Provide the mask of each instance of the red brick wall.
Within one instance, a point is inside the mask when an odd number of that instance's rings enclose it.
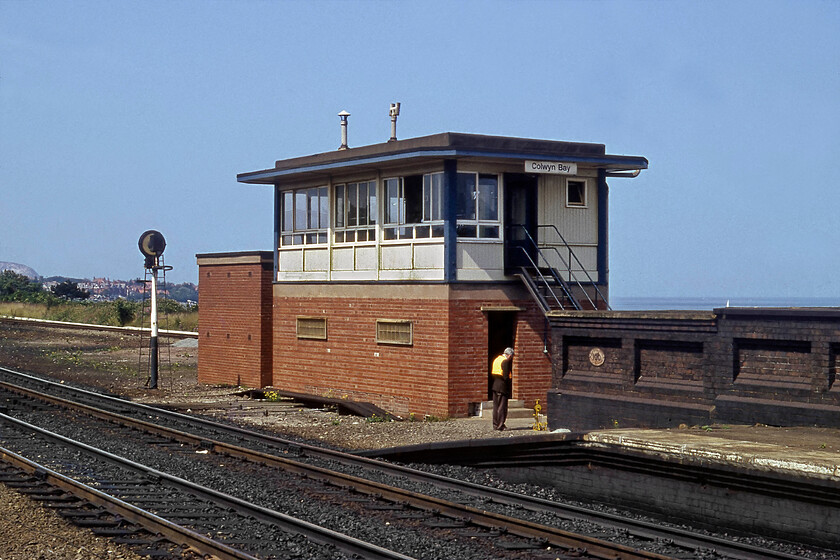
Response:
[[[545,321],[539,310],[514,287],[412,284],[360,284],[272,283],[270,253],[257,255],[199,255],[199,382],[262,387],[269,385],[286,390],[370,402],[398,415],[466,416],[472,404],[488,399],[488,309],[521,309],[512,314],[515,324],[514,398],[523,399],[530,408],[538,398],[544,405],[551,378],[550,361],[544,349]],[[376,343],[376,323],[379,318],[412,321],[414,343],[410,346]],[[327,340],[298,338],[296,330],[297,317],[322,317],[327,319]]]
[[[238,385],[253,387],[262,387],[270,384],[272,358],[271,345],[271,270],[270,253],[251,253],[233,257],[224,255],[199,255],[199,338],[198,379],[200,383]]]
[[[365,297],[364,293],[376,289],[370,286],[358,286],[353,289],[342,285],[340,293],[330,293],[310,296],[294,295],[294,287],[287,290],[293,295],[278,295],[274,301],[274,349],[275,361],[273,385],[286,390],[371,402],[398,415],[406,415],[410,412],[447,416],[447,303],[445,299]],[[413,322],[413,346],[376,343],[376,319],[408,320]],[[327,317],[327,340],[298,339],[296,332],[296,319],[301,317],[322,316]]]
[[[487,399],[488,327],[485,306],[511,306],[511,301],[498,289],[460,293],[457,287],[347,285],[311,287],[276,285],[274,314],[274,386],[287,390],[349,398],[371,402],[401,416],[411,413],[444,417],[468,415],[470,405]],[[550,384],[550,362],[543,352],[544,321],[535,308],[517,313],[514,397],[524,399],[530,407],[538,397],[543,403]],[[413,321],[414,341],[412,347],[376,343],[376,319],[397,319]],[[327,340],[297,339],[295,327],[298,316],[327,316]]]

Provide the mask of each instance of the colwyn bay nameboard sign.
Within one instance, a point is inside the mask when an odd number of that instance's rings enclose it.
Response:
[[[525,160],[525,172],[536,173],[554,174],[573,175],[577,174],[577,163],[568,163],[548,161],[541,161]]]

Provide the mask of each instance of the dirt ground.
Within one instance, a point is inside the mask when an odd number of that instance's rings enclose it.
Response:
[[[329,410],[309,409],[298,406],[278,406],[249,411],[257,403],[238,394],[246,388],[230,386],[200,385],[197,380],[197,347],[188,345],[192,342],[161,339],[158,389],[148,389],[148,373],[140,373],[140,337],[109,332],[10,325],[0,322],[0,366],[49,376],[57,380],[97,388],[141,402],[153,404],[181,404],[195,412],[231,419],[244,424],[259,425],[281,434],[296,436],[349,449],[367,449],[441,441],[493,437],[511,437],[539,433],[531,429],[533,421],[519,421],[514,429],[504,432],[494,432],[489,421],[476,418],[437,421],[391,422],[340,415]]]
[[[138,401],[153,404],[181,404],[188,409],[193,404],[195,411],[248,424],[263,426],[280,434],[292,435],[349,449],[368,449],[442,441],[494,437],[511,437],[535,434],[531,420],[520,420],[514,429],[504,432],[495,432],[488,421],[475,418],[409,422],[387,422],[340,415],[331,411],[290,405],[248,410],[258,403],[240,395],[244,388],[231,386],[200,385],[197,380],[198,349],[193,342],[161,339],[161,361],[158,389],[148,389],[148,373],[140,373],[140,338],[119,333],[8,324],[0,321],[0,366],[46,375],[58,380],[97,388]],[[840,430],[827,428],[782,428],[759,425],[749,426],[712,425],[675,428],[663,432],[686,431],[696,435],[782,445],[786,447],[840,452]]]
[[[117,333],[14,325],[0,321],[0,366],[49,376],[59,381],[94,387],[142,402],[171,405],[179,403],[185,409],[239,422],[245,425],[259,425],[283,435],[296,436],[349,449],[368,449],[451,440],[520,436],[543,433],[532,430],[528,419],[520,420],[514,429],[504,432],[494,432],[489,421],[476,418],[411,422],[385,422],[340,415],[331,411],[307,409],[291,403],[275,403],[271,406],[242,397],[240,387],[199,385],[197,381],[197,348],[185,342],[161,340],[161,362],[158,389],[148,389],[148,375],[140,372],[140,338]],[[74,528],[51,512],[43,509],[0,485],[0,534],[5,536],[0,548],[0,560],[36,559],[79,560],[83,558],[121,558],[135,560],[136,555],[95,537],[88,531]],[[680,434],[770,444],[796,452],[840,453],[840,430],[816,428],[783,428],[764,426],[714,426],[685,427],[659,431],[653,436],[668,440]],[[614,433],[633,433],[626,429]]]

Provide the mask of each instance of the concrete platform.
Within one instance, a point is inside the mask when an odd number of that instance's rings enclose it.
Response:
[[[588,432],[582,435],[583,441],[613,445],[632,451],[648,453],[668,460],[686,463],[717,464],[721,466],[738,467],[758,472],[783,474],[825,480],[840,483],[840,429],[809,427],[773,427],[760,425],[750,426],[712,426],[681,429],[619,429]]]
[[[484,453],[491,453],[492,448],[503,454],[506,448],[521,450],[525,448],[540,449],[540,453],[550,453],[553,447],[561,448],[575,442],[605,446],[620,452],[648,455],[665,461],[687,465],[733,469],[746,473],[769,474],[840,486],[840,429],[809,427],[775,427],[760,425],[719,425],[666,429],[638,429],[630,428],[603,430],[578,433],[537,431],[533,430],[534,418],[508,418],[506,437],[494,437],[499,432],[489,432],[486,437],[462,441],[446,441],[371,451],[365,454],[403,460],[420,460],[434,456],[438,452],[452,461],[468,464],[479,448]],[[476,417],[455,421],[488,423],[489,419]],[[518,451],[510,451],[513,457]]]

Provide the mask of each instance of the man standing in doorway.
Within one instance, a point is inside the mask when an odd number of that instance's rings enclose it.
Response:
[[[513,348],[507,347],[503,353],[494,359],[491,370],[492,380],[493,404],[493,429],[501,431],[506,429],[505,423],[508,411],[508,400],[511,396],[512,392],[511,382],[512,364],[514,352]]]

